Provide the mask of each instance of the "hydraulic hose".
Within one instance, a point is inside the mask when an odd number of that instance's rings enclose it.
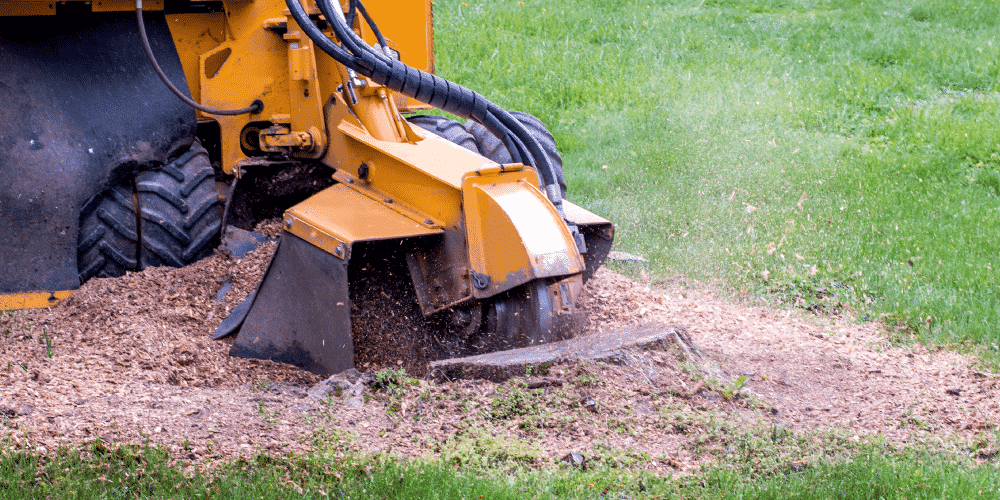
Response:
[[[376,82],[402,94],[464,118],[470,118],[480,123],[504,142],[511,154],[513,160],[534,167],[541,177],[547,196],[562,214],[562,198],[554,168],[537,141],[523,125],[507,112],[478,93],[432,74],[416,69],[376,51],[367,45],[347,24],[346,17],[338,4],[335,8],[329,0],[314,0],[341,43],[337,44],[324,34],[310,19],[298,0],[285,0],[291,15],[307,35],[318,47],[344,66]],[[370,22],[359,1],[359,12]]]
[[[379,29],[377,25],[369,15],[365,6],[358,0],[351,0],[350,4],[352,11],[355,9],[360,13],[366,22],[366,23],[372,30],[378,42],[383,48],[383,49],[388,48],[388,43]],[[351,19],[347,19],[345,23],[349,26],[353,26],[353,16]]]
[[[173,84],[158,64],[151,48],[145,29],[145,25],[143,17],[142,0],[136,0],[136,13],[140,37],[147,56],[155,71],[163,83],[180,99],[191,107],[207,114],[229,116],[251,113],[260,113],[263,109],[263,102],[258,99],[253,101],[250,106],[241,109],[233,110],[221,110],[207,107],[200,104],[189,98],[175,86]]]

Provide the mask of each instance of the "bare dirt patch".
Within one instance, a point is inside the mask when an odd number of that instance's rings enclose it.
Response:
[[[685,326],[704,357],[701,361],[675,349],[629,353],[620,364],[590,363],[557,366],[500,384],[469,379],[437,384],[426,381],[368,390],[363,406],[350,408],[345,394],[313,399],[306,393],[320,378],[282,364],[228,357],[229,343],[208,339],[217,325],[255,286],[274,248],[272,242],[236,261],[217,255],[183,269],[156,268],[114,279],[92,280],[67,300],[50,309],[2,314],[0,327],[0,439],[12,446],[45,449],[101,439],[111,443],[162,444],[178,459],[201,463],[264,451],[386,452],[409,456],[435,454],[462,460],[505,449],[497,460],[531,462],[555,460],[577,451],[593,460],[654,469],[684,470],[726,452],[731,428],[767,426],[799,434],[833,428],[845,441],[879,435],[893,442],[962,447],[986,457],[997,452],[994,427],[1000,412],[996,375],[976,371],[973,359],[948,351],[889,345],[879,324],[736,304],[701,290],[647,287],[604,269],[587,285],[590,332],[655,321]],[[228,280],[232,289],[219,300],[218,291]]]
[[[699,347],[731,378],[747,377],[746,388],[774,411],[782,422],[799,429],[839,426],[861,434],[877,434],[897,442],[925,439],[969,438],[996,425],[1000,403],[996,398],[998,375],[977,371],[974,359],[951,351],[917,345],[895,346],[887,340],[884,327],[876,322],[858,323],[842,317],[817,316],[800,310],[780,310],[735,304],[704,291],[677,288],[652,290],[607,272],[602,281],[595,284],[595,299],[612,325],[664,319],[686,326]]]

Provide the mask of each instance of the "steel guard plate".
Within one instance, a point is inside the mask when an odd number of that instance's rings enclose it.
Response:
[[[285,216],[285,231],[269,266],[240,324],[239,311],[233,311],[233,317],[214,338],[219,338],[237,330],[239,334],[230,351],[233,356],[269,360],[291,364],[320,375],[338,373],[354,366],[352,325],[350,317],[349,281],[348,266],[352,244],[361,241],[400,239],[438,234],[442,231],[424,226],[339,183],[326,189],[288,210]]]
[[[232,356],[269,360],[292,364],[308,371],[323,375],[337,373],[353,367],[353,347],[348,290],[347,262],[285,231],[271,263],[259,287],[230,352]]]

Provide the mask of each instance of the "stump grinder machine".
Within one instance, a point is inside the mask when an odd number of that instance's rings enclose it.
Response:
[[[290,363],[322,375],[358,366],[415,366],[433,360],[549,342],[574,335],[584,317],[577,304],[585,282],[606,258],[613,238],[613,224],[565,200],[561,161],[552,137],[532,115],[507,111],[473,91],[433,75],[432,0],[139,0],[39,1],[0,2],[0,226],[0,309],[49,306],[90,278],[116,276],[151,266],[182,266],[203,257],[264,219],[281,216],[283,233],[259,287],[222,322],[214,337],[234,335],[232,355]],[[467,124],[421,112],[435,108],[467,120]]]

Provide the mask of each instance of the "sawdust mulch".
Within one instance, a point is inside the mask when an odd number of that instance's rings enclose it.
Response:
[[[108,442],[140,444],[149,441],[163,445],[179,459],[197,463],[263,451],[302,451],[344,440],[353,451],[397,453],[406,456],[441,453],[451,441],[485,432],[499,439],[522,440],[553,459],[570,452],[614,449],[656,458],[650,466],[683,470],[699,462],[697,437],[675,425],[679,415],[718,414],[806,431],[829,428],[860,438],[877,434],[897,443],[938,443],[996,453],[994,430],[1000,411],[996,375],[977,371],[973,359],[954,352],[888,343],[880,324],[737,304],[704,290],[646,286],[601,269],[588,286],[589,332],[654,321],[684,325],[706,359],[704,372],[693,372],[681,352],[639,352],[625,365],[554,366],[540,400],[520,401],[532,411],[499,414],[493,401],[509,399],[513,386],[480,381],[458,381],[436,385],[423,382],[396,399],[379,396],[360,408],[350,409],[335,401],[304,397],[319,377],[282,364],[228,357],[229,343],[208,339],[220,320],[254,288],[275,246],[272,242],[236,261],[217,254],[184,269],[153,268],[119,278],[91,280],[65,301],[49,309],[4,314],[0,324],[0,438],[13,445],[42,450],[101,439]],[[729,387],[743,376],[750,399],[721,398],[719,388]],[[229,280],[233,288],[219,301],[218,291]]]

